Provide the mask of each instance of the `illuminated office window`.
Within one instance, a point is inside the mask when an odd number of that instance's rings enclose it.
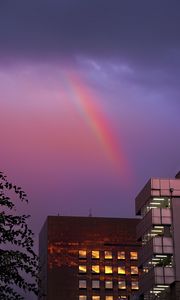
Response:
[[[79,265],[79,273],[86,273],[87,271],[87,266],[83,265]]]
[[[79,250],[79,258],[86,258],[87,253],[86,250]]]
[[[99,251],[95,250],[97,251],[92,251],[92,258],[95,259],[99,259]]]
[[[118,281],[118,289],[126,289],[126,284],[125,280],[120,280],[122,281]]]
[[[86,282],[86,280],[79,280],[79,288],[86,289],[87,285]]]
[[[138,255],[137,252],[132,251],[131,253],[130,251],[130,259],[133,260],[137,260],[138,259]]]
[[[113,282],[111,281],[105,281],[105,288],[108,289],[113,289]]]
[[[79,295],[79,300],[87,300],[87,296],[85,295]]]
[[[131,284],[131,289],[134,290],[138,290],[139,288],[139,286],[138,281],[132,281]]]
[[[125,251],[118,251],[118,259],[125,259]]]
[[[100,300],[100,296],[94,295],[93,297],[92,295],[92,300]]]
[[[105,259],[112,259],[112,251],[105,251]]]
[[[134,274],[138,274],[138,267],[136,266],[131,266],[131,274],[133,275]]]
[[[112,266],[105,266],[105,274],[112,274]]]
[[[97,289],[101,288],[100,287],[100,281],[98,280],[92,280],[92,288]]]
[[[125,266],[121,266],[119,267],[118,268],[118,274],[125,274]]]
[[[118,297],[118,300],[127,299],[128,299],[127,296],[124,296],[122,295]]]
[[[105,296],[105,300],[113,300],[113,296]]]
[[[99,265],[92,265],[92,273],[98,273],[96,274],[100,273],[100,269]]]

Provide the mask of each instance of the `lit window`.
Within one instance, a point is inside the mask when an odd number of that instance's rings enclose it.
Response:
[[[138,290],[139,288],[139,286],[138,281],[132,281],[131,284],[131,289],[134,290]]]
[[[131,266],[131,274],[138,274],[138,267],[136,266]]]
[[[119,299],[127,299],[127,296],[124,296],[122,295],[117,298]]]
[[[87,300],[87,296],[85,295],[79,295],[79,300]]]
[[[137,252],[133,252],[135,251],[131,252],[130,253],[130,259],[135,260],[139,259],[138,258],[138,256]]]
[[[105,266],[105,274],[112,274],[112,266]]]
[[[118,289],[126,289],[126,282],[122,280],[123,281],[118,281]]]
[[[94,295],[93,297],[92,295],[92,300],[100,300],[100,296]]]
[[[79,288],[86,289],[87,285],[86,284],[86,280],[79,280]]]
[[[121,266],[119,267],[118,268],[118,274],[125,274],[125,266]]]
[[[86,250],[79,250],[79,258],[86,258],[87,253]]]
[[[125,259],[125,251],[118,251],[118,259]]]
[[[98,280],[92,280],[92,288],[97,289],[101,288],[100,287],[100,281]]]
[[[87,271],[87,267],[84,265],[79,265],[79,273],[86,273]]]
[[[112,289],[113,287],[113,282],[111,281],[105,281],[105,288],[108,289]]]
[[[92,265],[92,273],[100,273],[100,269],[99,265]]]
[[[112,251],[105,251],[105,259],[112,259]]]
[[[113,300],[113,296],[107,296],[106,295],[105,300]]]
[[[92,258],[95,259],[99,259],[99,251],[92,251]]]

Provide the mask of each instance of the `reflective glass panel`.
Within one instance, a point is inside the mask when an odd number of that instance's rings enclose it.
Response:
[[[79,250],[79,258],[86,258],[87,253],[86,250]]]
[[[79,280],[79,288],[84,288],[85,289],[87,287],[86,282],[86,280]]]
[[[126,289],[126,283],[124,279],[124,281],[122,280],[123,281],[118,281],[118,289]]]
[[[87,271],[87,266],[83,265],[79,265],[79,273],[86,273]]]
[[[138,267],[136,266],[131,266],[131,274],[138,274]]]
[[[118,274],[125,274],[125,266],[121,266],[119,267],[118,268]]]
[[[99,259],[99,251],[95,250],[96,251],[92,251],[92,258],[95,259]]]
[[[105,266],[105,274],[111,274],[112,272],[112,266]]]
[[[130,253],[130,259],[135,260],[139,259],[138,258],[138,256],[137,252],[133,251],[131,252]]]
[[[100,287],[100,281],[98,280],[92,280],[92,288],[97,289],[101,288]]]
[[[100,273],[100,269],[99,265],[92,265],[92,273]]]
[[[113,282],[111,281],[105,281],[105,288],[108,289],[112,289],[113,287]]]
[[[79,300],[87,300],[87,296],[85,295],[79,295]]]
[[[125,259],[125,251],[118,251],[118,259]]]
[[[112,251],[105,251],[105,259],[112,259]]]
[[[139,288],[138,281],[132,281],[131,284],[131,289],[136,290],[140,289]]]

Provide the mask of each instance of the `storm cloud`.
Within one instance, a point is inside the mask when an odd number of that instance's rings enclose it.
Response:
[[[96,1],[69,0],[63,1],[58,1],[54,0],[50,1],[35,0],[27,1],[20,0],[14,1],[1,0],[0,9],[0,26],[1,60],[5,57],[13,58],[14,56],[44,59],[50,56],[56,58],[61,58],[72,57],[79,54],[96,57],[116,57],[126,59],[133,63],[135,61],[141,64],[164,64],[164,62],[175,64],[174,57],[178,57],[179,63],[180,35],[180,2],[158,1]]]

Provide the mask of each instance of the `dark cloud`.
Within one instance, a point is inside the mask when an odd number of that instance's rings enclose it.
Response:
[[[9,59],[17,56],[24,57],[42,58],[51,57],[73,57],[74,55],[81,54],[89,56],[120,57],[127,59],[133,62],[135,59],[141,63],[148,63],[157,62],[162,64],[173,56],[171,51],[178,51],[180,47],[179,35],[180,31],[180,2],[172,2],[171,6],[168,1],[106,1],[92,1],[73,0],[59,1],[54,0],[48,1],[36,0],[26,1],[20,0],[15,1],[1,0],[0,15],[0,31],[1,55]]]

